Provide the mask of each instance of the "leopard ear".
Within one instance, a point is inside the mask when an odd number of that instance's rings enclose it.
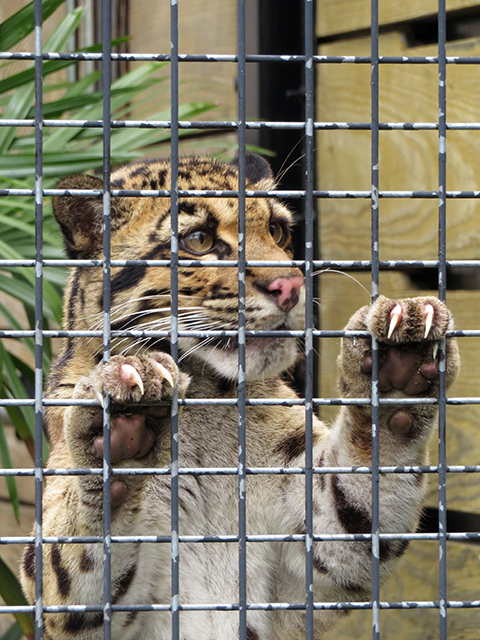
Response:
[[[268,162],[262,157],[257,154],[250,152],[246,152],[246,178],[250,183],[255,184],[263,180],[268,180],[273,181],[273,175],[272,170]],[[238,167],[238,157],[233,160],[231,164]]]
[[[78,196],[70,195],[54,196],[52,203],[54,215],[62,231],[68,257],[73,259],[91,257],[98,254],[102,247],[102,230],[103,198],[101,194],[97,195]],[[76,189],[103,191],[103,182],[100,178],[89,175],[72,175],[62,179],[57,183],[56,188],[65,190]],[[112,198],[111,211],[112,221],[120,217],[121,201]]]

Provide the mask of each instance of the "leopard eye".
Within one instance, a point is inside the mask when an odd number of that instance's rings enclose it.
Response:
[[[282,225],[277,221],[271,221],[269,227],[269,231],[273,239],[277,245],[282,244],[285,240],[286,236],[285,231]]]
[[[186,249],[191,252],[197,254],[204,254],[209,252],[214,247],[215,239],[211,232],[204,230],[198,230],[189,234],[183,238],[183,243]]]

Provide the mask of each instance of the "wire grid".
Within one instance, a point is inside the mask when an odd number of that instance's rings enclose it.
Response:
[[[480,123],[446,123],[446,64],[480,64],[480,57],[447,57],[445,50],[446,15],[445,0],[439,0],[438,55],[433,57],[379,57],[378,0],[371,2],[371,56],[314,56],[314,0],[304,1],[305,26],[303,55],[245,55],[246,15],[245,0],[238,0],[238,55],[181,55],[178,46],[178,0],[171,0],[171,53],[160,54],[112,54],[110,48],[110,1],[103,0],[103,54],[62,54],[42,51],[42,0],[35,0],[35,53],[1,52],[0,59],[35,60],[35,120],[1,120],[0,125],[36,127],[35,190],[16,189],[0,190],[0,196],[35,196],[36,218],[36,260],[0,260],[0,265],[35,267],[36,295],[35,331],[0,331],[1,338],[35,337],[35,399],[0,400],[0,406],[33,406],[35,411],[35,469],[2,469],[0,476],[35,476],[35,536],[0,537],[0,544],[35,544],[36,582],[36,606],[1,606],[0,613],[34,612],[36,640],[42,639],[44,613],[87,611],[103,613],[105,640],[111,640],[111,611],[171,611],[173,640],[180,640],[179,611],[239,611],[239,640],[247,640],[247,610],[306,610],[306,640],[313,640],[313,616],[315,610],[372,609],[372,640],[380,640],[380,609],[439,608],[439,640],[447,640],[447,607],[480,607],[480,601],[449,601],[447,591],[446,540],[480,540],[480,533],[446,533],[446,473],[480,472],[480,465],[446,466],[445,413],[447,404],[480,404],[480,397],[447,398],[445,388],[445,342],[440,347],[441,378],[439,400],[430,398],[386,399],[378,397],[378,346],[373,339],[372,399],[314,398],[313,369],[313,339],[347,336],[366,336],[365,332],[339,331],[320,331],[313,329],[313,270],[322,268],[363,269],[371,272],[372,300],[379,295],[379,270],[415,267],[438,269],[439,298],[446,300],[446,266],[480,266],[480,260],[446,260],[446,198],[480,198],[480,191],[446,191],[446,130],[480,130]],[[171,426],[172,459],[170,468],[112,469],[110,464],[109,397],[104,397],[104,460],[102,469],[42,469],[42,427],[44,406],[95,405],[96,401],[54,401],[42,396],[42,337],[102,337],[104,360],[109,360],[111,338],[121,336],[137,337],[165,337],[170,339],[172,356],[178,359],[178,337],[239,336],[239,379],[237,399],[173,399]],[[171,260],[142,260],[135,264],[171,268],[171,331],[114,331],[110,329],[110,268],[127,265],[126,261],[110,259],[110,201],[117,196],[170,197],[172,217]],[[103,191],[74,190],[69,195],[103,195],[104,244],[102,260],[42,260],[42,209],[45,196],[67,194],[64,190],[42,188],[42,127],[79,127],[104,129]],[[42,331],[42,271],[45,266],[68,266],[103,267],[104,326],[102,331]],[[178,268],[182,266],[238,267],[239,304],[238,331],[178,331]],[[245,271],[248,266],[292,266],[304,268],[306,292],[305,331],[247,331],[245,319]],[[178,197],[238,197],[239,211],[239,261],[179,260],[178,253]],[[154,127],[171,129],[172,184],[169,190],[133,191],[110,189],[110,130],[122,127]],[[42,546],[49,544],[100,543],[104,549],[104,606],[43,606]],[[268,197],[302,198],[305,202],[305,259],[280,262],[245,260],[245,199]],[[238,466],[231,468],[178,468],[178,406],[196,404],[238,406]],[[260,405],[305,405],[306,435],[305,468],[247,468],[245,456],[246,406]],[[378,411],[381,404],[439,404],[439,465],[379,467]],[[111,545],[130,542],[170,544],[172,552],[172,597],[170,605],[113,605],[111,590]],[[306,369],[305,397],[296,399],[247,399],[245,383],[245,338],[266,336],[304,337]],[[42,536],[42,484],[45,476],[98,474],[103,476],[103,535],[86,537]],[[379,261],[379,202],[380,198],[429,198],[438,200],[439,242],[437,261]],[[305,131],[306,177],[304,188],[294,191],[254,192],[245,190],[245,131],[263,128],[284,130],[295,129]],[[171,475],[171,536],[111,536],[110,483],[112,474]],[[178,188],[179,130],[188,128],[238,130],[239,191],[183,191]],[[103,64],[103,119],[95,121],[42,120],[42,61],[51,59],[101,60]],[[312,467],[312,421],[314,408],[323,405],[372,405],[372,465],[363,467]],[[439,130],[439,190],[427,191],[379,191],[379,131],[400,129]],[[171,121],[110,121],[110,60],[171,62]],[[180,536],[178,532],[178,475],[230,475],[238,477],[239,524],[238,535]],[[434,601],[386,602],[380,601],[379,550],[381,540],[439,540],[439,599]],[[179,602],[179,560],[182,543],[226,542],[239,544],[239,602],[196,605]],[[305,477],[306,534],[289,535],[246,535],[246,476],[259,474],[299,474]],[[371,260],[361,261],[314,261],[314,203],[317,198],[370,198],[372,239]],[[319,535],[313,533],[312,484],[314,474],[371,474],[372,484],[372,530],[370,534]],[[367,602],[315,602],[313,590],[313,541],[372,541],[372,599]],[[304,603],[256,603],[247,601],[247,542],[275,541],[304,541],[306,576]],[[439,533],[379,534],[379,474],[424,473],[438,475]],[[179,62],[228,61],[238,66],[238,118],[235,122],[179,122]],[[379,64],[437,64],[439,73],[439,120],[432,123],[379,123]],[[246,117],[246,65],[250,62],[304,63],[305,91],[305,119],[301,122],[247,122]],[[371,191],[319,191],[314,188],[314,132],[331,129],[371,130]],[[371,122],[315,122],[314,111],[315,65],[338,63],[371,65]],[[480,331],[450,331],[448,336],[480,336]]]

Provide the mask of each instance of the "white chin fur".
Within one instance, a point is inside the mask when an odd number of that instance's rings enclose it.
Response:
[[[298,355],[295,339],[281,338],[261,338],[248,341],[246,347],[246,381],[250,382],[276,376],[294,365]],[[219,376],[231,380],[238,380],[239,366],[237,349],[226,350],[221,348],[214,348],[206,346],[200,348],[193,352],[191,356],[204,362],[214,369]],[[185,352],[193,346],[193,339],[179,339],[180,349]]]
[[[295,338],[249,338],[246,345],[246,381],[250,382],[276,376],[285,371],[295,364],[298,354]],[[239,374],[238,349],[225,349],[209,346],[194,348],[199,341],[195,338],[180,338],[179,343],[180,350],[184,353],[191,350],[192,356],[200,360],[214,369],[218,375],[229,380],[238,380]],[[300,291],[300,301],[288,314],[287,326],[291,330],[299,330],[303,327],[305,314],[304,299],[304,286]]]

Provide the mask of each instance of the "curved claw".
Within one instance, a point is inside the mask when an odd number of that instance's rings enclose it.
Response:
[[[434,309],[432,305],[430,304],[426,304],[424,308],[425,329],[424,338],[426,339],[428,336],[432,326],[434,315]]]
[[[159,375],[163,378],[169,383],[172,388],[174,387],[174,382],[172,376],[168,370],[163,365],[158,362],[154,362],[158,370]]]
[[[103,395],[101,393],[97,388],[94,388],[94,394],[99,401],[102,408],[104,407]]]
[[[137,370],[131,365],[127,364],[123,364],[121,368],[121,374],[123,379],[127,381],[133,386],[137,385],[139,387],[141,395],[144,396],[144,387],[143,382]]]
[[[401,305],[397,304],[390,313],[390,323],[387,338],[390,339],[394,331],[399,324],[401,320],[403,311]]]

